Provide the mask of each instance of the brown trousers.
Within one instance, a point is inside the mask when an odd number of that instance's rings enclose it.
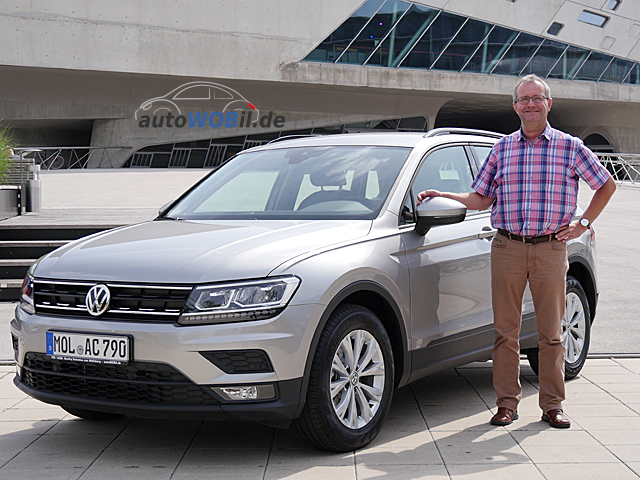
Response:
[[[493,375],[498,407],[506,407],[516,411],[522,396],[520,380],[519,340],[521,324],[523,294],[528,280],[534,304],[539,342],[539,404],[543,412],[560,408],[565,397],[564,373],[565,351],[562,339],[562,320],[565,309],[565,280],[568,269],[567,248],[565,244],[556,240],[537,244],[526,244],[497,234],[492,243],[491,255],[492,297],[496,335],[493,353]]]

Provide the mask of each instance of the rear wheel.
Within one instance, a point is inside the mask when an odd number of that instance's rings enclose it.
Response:
[[[591,319],[588,301],[585,292],[578,280],[569,275],[566,282],[565,307],[565,314],[562,321],[562,337],[565,348],[565,379],[569,380],[577,376],[585,364],[590,343]],[[537,376],[539,364],[539,349],[535,348],[525,351],[531,367]]]
[[[77,417],[89,420],[100,421],[105,421],[120,418],[124,415],[121,414],[111,413],[71,407],[62,406],[63,409],[69,413]]]
[[[312,363],[305,407],[300,417],[295,423],[297,430],[306,441],[321,449],[343,452],[358,449],[369,443],[379,432],[390,407],[394,383],[394,367],[392,350],[386,330],[375,314],[364,307],[353,305],[342,305],[332,314],[321,336]]]

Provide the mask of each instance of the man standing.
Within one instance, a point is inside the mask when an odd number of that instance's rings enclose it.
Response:
[[[442,196],[460,201],[470,209],[482,210],[492,206],[491,223],[499,231],[492,243],[492,298],[496,336],[493,352],[493,372],[498,410],[491,420],[492,425],[508,425],[518,418],[517,407],[522,397],[519,376],[519,343],[522,301],[527,281],[533,297],[539,341],[539,404],[542,410],[542,420],[557,428],[570,428],[570,421],[562,410],[562,402],[565,398],[564,372],[565,352],[562,340],[562,319],[565,307],[565,285],[568,266],[566,242],[581,236],[606,206],[616,187],[612,178],[596,157],[579,139],[552,128],[546,121],[553,102],[548,85],[534,74],[521,78],[514,90],[513,107],[521,121],[521,128],[496,143],[472,186],[474,192],[463,194],[427,190],[418,194],[418,204],[427,197]],[[576,209],[579,177],[596,191],[579,221],[572,221]]]

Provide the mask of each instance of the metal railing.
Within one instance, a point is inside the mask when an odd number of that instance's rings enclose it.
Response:
[[[601,162],[610,173],[617,184],[629,184],[633,186],[640,186],[640,154],[608,153],[596,153]]]
[[[24,150],[29,150],[30,153],[25,155],[33,159],[36,165],[40,165],[42,170],[78,169],[93,168],[116,168],[120,167],[121,160],[115,165],[112,160],[119,155],[122,151],[129,150],[129,147],[30,147],[28,148],[18,148],[15,150],[19,153]]]

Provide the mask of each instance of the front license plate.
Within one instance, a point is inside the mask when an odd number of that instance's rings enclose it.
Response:
[[[129,362],[130,358],[131,344],[131,339],[127,336],[119,336],[87,334],[50,331],[46,333],[46,342],[47,354],[57,359],[101,363],[121,364]]]

